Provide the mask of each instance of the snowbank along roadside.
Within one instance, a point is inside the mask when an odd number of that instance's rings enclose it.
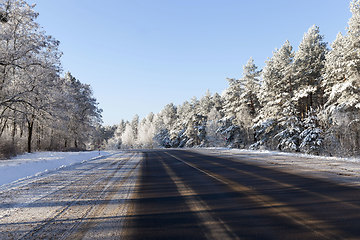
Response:
[[[0,160],[0,189],[2,189],[11,183],[17,182],[17,183],[33,177],[37,176],[75,164],[105,156],[109,155],[113,152],[97,151],[90,151],[88,152],[43,152],[29,153],[17,156],[11,159],[4,160]]]

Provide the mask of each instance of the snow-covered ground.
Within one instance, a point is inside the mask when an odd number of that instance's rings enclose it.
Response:
[[[292,172],[295,174],[301,174],[313,177],[318,177],[327,179],[333,181],[349,184],[355,186],[360,186],[360,158],[347,158],[335,157],[317,156],[304,154],[290,153],[283,152],[262,150],[262,151],[238,149],[220,148],[210,148],[202,149],[201,148],[192,150],[201,153],[213,155],[220,157],[226,157],[234,159],[241,159],[241,161],[248,161],[254,164],[264,165],[269,167],[270,166]]]
[[[111,154],[111,152],[100,151],[89,151],[87,152],[44,152],[28,153],[11,158],[13,159],[0,160],[0,186],[6,185],[15,181],[20,181],[26,179],[56,170],[60,168],[78,163],[92,159],[104,156]]]

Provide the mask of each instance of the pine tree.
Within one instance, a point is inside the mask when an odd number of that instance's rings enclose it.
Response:
[[[346,63],[347,61],[348,78],[355,77],[355,78],[359,78],[360,72],[360,0],[352,0],[350,4],[350,10],[352,14],[352,16],[349,20],[348,25],[348,35],[349,41],[348,48],[345,55]]]
[[[303,129],[303,125],[294,107],[295,106],[289,106],[285,108],[284,109],[282,115],[284,116],[279,120],[279,124],[281,128],[280,132],[273,137],[279,141],[277,148],[280,149],[278,150],[295,152],[299,151],[300,141],[300,134],[302,133]]]
[[[210,147],[223,147],[225,143],[225,142],[223,138],[219,132],[217,131],[221,126],[220,120],[222,119],[222,115],[220,111],[214,106],[210,111],[208,114],[207,122],[206,127],[206,145]]]
[[[124,133],[123,133],[121,138],[122,144],[122,148],[134,148],[136,145],[134,133],[134,131],[131,123],[127,122],[125,128]]]
[[[121,139],[126,127],[126,122],[123,120],[122,119],[118,125],[116,125],[116,129],[115,129],[113,137],[110,139],[109,140],[107,144],[107,148],[112,149],[121,149],[122,141]]]
[[[222,97],[217,93],[216,93],[212,96],[212,100],[217,111],[222,112],[223,112],[223,108],[224,102]]]
[[[177,107],[177,115],[178,117],[173,129],[174,129],[171,135],[172,143],[173,141],[173,146],[180,147],[184,147],[186,143],[189,139],[185,132],[189,124],[190,118],[190,117],[193,113],[193,106],[187,101],[186,100],[183,104]]]
[[[295,86],[293,99],[297,104],[297,109],[303,119],[312,106],[313,107],[323,106],[322,92],[320,87],[322,78],[322,74],[325,62],[325,56],[327,52],[327,43],[323,41],[323,36],[320,34],[319,27],[315,26],[310,27],[307,33],[305,33],[301,43],[300,43],[298,51],[295,53],[293,65],[292,69],[291,69],[294,80],[294,84]]]
[[[213,99],[209,90],[207,90],[204,96],[200,99],[199,104],[198,114],[205,116],[207,116],[211,110],[213,108],[215,103],[214,104]]]
[[[340,33],[338,33],[337,37],[331,45],[332,49],[326,54],[326,59],[324,68],[324,72],[323,79],[321,84],[324,94],[325,104],[329,97],[333,86],[338,83],[346,80],[347,76],[347,69],[345,59],[345,54],[348,43],[348,37],[344,36]]]
[[[277,146],[277,142],[273,141],[274,137],[278,132],[280,126],[278,122],[283,116],[283,109],[287,107],[291,103],[291,99],[293,88],[294,88],[291,76],[289,72],[290,70],[294,55],[290,42],[286,41],[281,48],[276,50],[271,58],[267,61],[263,71],[263,83],[258,94],[261,108],[252,128],[255,133],[255,143],[251,145],[251,148],[256,149],[262,146],[270,148],[274,148]]]
[[[141,147],[142,148],[154,148],[153,139],[155,135],[155,125],[153,121],[154,121],[154,115],[151,111],[151,113],[139,123],[138,130],[137,145]]]
[[[258,96],[260,85],[260,79],[259,79],[261,71],[257,70],[257,67],[254,62],[253,58],[250,58],[247,63],[243,68],[243,77],[240,81],[243,89],[240,96],[240,105],[242,116],[248,115],[251,120],[256,116],[260,107],[259,103]]]
[[[138,133],[139,121],[139,117],[136,113],[131,122],[131,127],[133,131],[134,140],[135,142],[137,141]]]
[[[318,154],[320,153],[320,150],[322,146],[323,141],[322,130],[319,126],[319,118],[317,117],[317,113],[314,109],[310,109],[307,114],[306,118],[304,120],[304,129],[300,135],[300,142],[301,142],[299,147],[300,151],[307,153]]]
[[[330,134],[332,139],[336,139],[340,144],[344,152],[349,153],[358,154],[360,146],[360,123],[360,95],[360,18],[360,0],[353,0],[350,4],[350,8],[352,15],[349,21],[348,31],[346,36],[343,39],[341,47],[343,51],[339,53],[340,57],[335,60],[338,60],[339,67],[330,72],[336,77],[330,85],[331,86],[331,92],[329,86],[327,102],[325,106],[329,121],[330,126],[328,131],[326,131],[326,139]]]
[[[334,81],[334,83],[329,94],[328,101],[326,104],[328,111],[332,112],[336,111],[347,112],[352,112],[360,110],[360,38],[359,40],[360,32],[360,0],[353,0],[350,5],[350,9],[352,13],[352,16],[349,21],[348,33],[341,47],[343,50],[343,56],[333,60],[338,60],[339,68],[342,69],[340,75],[337,73],[339,72],[338,68],[332,71],[334,76],[336,74],[338,81]]]
[[[283,106],[286,101],[290,101],[290,99],[293,94],[292,92],[294,87],[289,72],[293,59],[294,55],[292,48],[289,41],[286,41],[282,46],[282,47],[274,52],[272,57],[267,61],[263,71],[263,84],[261,87],[259,95],[259,100],[262,106],[260,113],[257,120],[260,121],[270,119],[277,119],[283,108]]]
[[[188,139],[185,146],[189,147],[198,146],[201,144],[202,140],[204,140],[206,135],[205,131],[205,127],[202,126],[206,123],[206,116],[199,114],[200,110],[200,101],[195,97],[194,96],[191,100],[191,110],[187,115],[187,120],[186,129],[184,133]]]
[[[241,96],[240,98],[243,89],[242,86],[241,81],[233,78],[231,79],[228,78],[229,86],[225,91],[222,97],[224,100],[224,107],[223,109],[225,117],[235,119],[234,124],[240,124],[240,123],[236,117],[237,116],[239,115],[239,107],[241,103]]]
[[[155,122],[156,135],[155,138],[158,143],[160,146],[169,147],[175,147],[177,146],[173,146],[170,139],[170,135],[176,125],[177,119],[177,107],[172,103],[170,103],[165,106],[157,116]]]

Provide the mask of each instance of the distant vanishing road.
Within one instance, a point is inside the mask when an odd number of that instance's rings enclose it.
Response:
[[[222,239],[348,239],[360,239],[360,189],[302,175],[291,173],[279,168],[252,163],[245,157],[216,157],[212,155],[204,155],[193,151],[165,149],[136,151],[116,154],[66,168],[1,191],[0,196],[0,239]]]

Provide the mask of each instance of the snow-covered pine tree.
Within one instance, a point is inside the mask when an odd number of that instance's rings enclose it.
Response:
[[[258,113],[260,106],[259,102],[258,97],[260,86],[260,76],[261,70],[256,70],[259,68],[255,64],[253,58],[251,57],[243,68],[243,76],[240,80],[242,87],[242,91],[240,97],[239,107],[240,111],[240,115],[236,117],[241,118],[240,121],[245,124],[246,129],[247,128],[252,125],[252,121]]]
[[[263,83],[260,89],[258,96],[261,106],[258,116],[255,119],[253,128],[255,132],[255,137],[256,143],[251,146],[253,148],[259,148],[261,145],[272,149],[276,148],[277,144],[274,140],[274,137],[279,129],[278,122],[281,117],[283,109],[291,100],[293,85],[289,71],[290,70],[294,55],[290,42],[286,41],[282,46],[282,47],[274,52],[272,57],[267,61],[262,73],[263,79]]]
[[[220,126],[215,133],[217,133],[221,135],[225,143],[225,146],[232,148],[238,148],[245,147],[246,143],[245,144],[244,139],[245,131],[242,126],[234,124],[234,118],[236,117],[224,117],[217,122],[221,125]]]
[[[178,106],[177,109],[177,121],[176,121],[171,134],[172,143],[174,147],[184,147],[186,143],[189,139],[186,134],[185,132],[187,128],[188,124],[190,120],[190,115],[192,115],[193,109],[192,105],[187,101],[186,100],[183,104]]]
[[[200,146],[207,146],[208,144],[208,140],[207,135],[209,134],[207,125],[209,124],[209,115],[213,108],[214,110],[215,108],[215,103],[211,94],[209,90],[207,90],[204,96],[200,99],[197,112],[199,120],[196,127],[198,131],[198,135],[200,142]]]
[[[169,147],[173,147],[170,138],[170,133],[176,124],[177,120],[177,107],[172,103],[170,103],[165,106],[157,115],[155,122],[156,134],[154,139],[155,139],[160,146]]]
[[[259,96],[259,100],[262,106],[259,116],[259,120],[273,119],[277,118],[279,114],[282,110],[282,106],[284,101],[289,101],[292,89],[293,89],[293,84],[288,77],[288,72],[293,60],[294,54],[290,42],[286,41],[282,46],[282,47],[274,52],[272,57],[267,61],[262,73],[263,73],[263,83],[260,90]]]
[[[134,133],[134,129],[133,131],[132,124],[128,122],[126,124],[124,133],[123,133],[121,138],[122,144],[122,148],[126,148],[124,149],[131,148],[135,148],[136,146],[135,138]]]
[[[61,104],[64,106],[60,115],[64,115],[63,119],[65,128],[64,147],[66,149],[72,148],[77,149],[84,149],[86,143],[91,137],[91,132],[94,131],[94,123],[99,122],[101,117],[101,112],[102,110],[97,107],[98,104],[92,95],[92,91],[89,85],[82,83],[68,72],[64,78],[63,90],[64,98],[67,100],[57,104]]]
[[[212,96],[212,100],[214,104],[214,107],[220,112],[224,112],[222,111],[223,109],[224,101],[222,97],[217,93],[216,93]]]
[[[360,0],[352,0],[350,4],[350,10],[352,14],[351,18],[349,19],[348,26],[348,34],[349,42],[347,51],[345,53],[345,57],[347,64],[348,76],[349,74],[348,78],[353,77],[359,78],[360,68]]]
[[[340,33],[338,33],[337,37],[331,45],[332,49],[327,53],[326,58],[322,83],[321,86],[325,95],[323,96],[325,105],[319,113],[321,117],[320,121],[324,131],[323,135],[324,139],[323,150],[329,154],[338,154],[342,152],[341,147],[341,141],[342,137],[338,138],[345,133],[340,129],[345,126],[340,126],[338,122],[332,120],[337,118],[338,114],[337,102],[343,93],[337,91],[344,81],[345,83],[348,76],[348,72],[345,57],[346,52],[349,45],[349,40],[348,36],[344,36]]]
[[[214,106],[210,111],[208,114],[207,122],[206,127],[206,146],[211,147],[223,147],[225,146],[225,142],[223,137],[217,130],[222,126],[220,120],[222,119],[222,115],[218,108]]]
[[[332,71],[331,72],[336,78],[329,94],[328,101],[326,104],[327,109],[331,112],[337,111],[344,112],[354,112],[359,111],[360,107],[360,38],[360,0],[353,0],[350,5],[350,9],[352,13],[352,17],[350,18],[347,36],[343,37],[341,48],[343,56],[333,60],[337,61],[340,66]]]
[[[360,147],[360,125],[356,123],[360,121],[360,0],[353,0],[350,4],[350,9],[352,16],[349,21],[348,31],[346,36],[344,36],[342,57],[337,59],[341,72],[337,69],[334,70],[333,75],[337,76],[329,93],[325,106],[331,126],[330,127],[331,131],[327,131],[326,135],[330,134],[339,141],[344,153],[358,154]]]
[[[237,116],[238,121],[245,130],[243,138],[244,138],[243,142],[247,143],[246,144],[254,142],[254,133],[252,129],[254,122],[254,118],[256,118],[259,113],[260,107],[258,96],[261,82],[260,77],[261,72],[255,64],[253,58],[251,57],[243,68],[243,77],[239,81],[241,82],[242,90],[240,97],[239,108]]]
[[[216,131],[221,134],[226,142],[226,146],[238,148],[245,146],[244,138],[246,134],[242,125],[241,116],[241,101],[242,103],[241,95],[244,88],[242,80],[231,78],[231,79],[227,79],[229,83],[229,87],[225,90],[222,96],[224,105],[223,106],[223,113],[224,117],[220,121],[221,127]]]
[[[224,146],[225,142],[222,136],[217,131],[221,125],[220,120],[224,117],[223,112],[223,100],[221,96],[217,93],[216,93],[211,97],[212,107],[207,115],[206,132],[206,145],[209,146],[213,147],[220,146]]]
[[[258,71],[253,59],[251,57],[243,69],[243,78],[239,79],[228,79],[229,86],[223,94],[224,104],[223,110],[224,114],[224,118],[222,120],[222,127],[220,127],[218,132],[222,133],[228,141],[233,141],[232,145],[237,146],[243,145],[254,140],[249,136],[251,135],[247,129],[251,130],[251,126],[253,125],[253,120],[257,113],[260,107],[258,96],[260,85],[260,71]]]
[[[324,102],[326,103],[329,98],[330,94],[331,94],[332,88],[337,83],[345,81],[347,77],[347,68],[345,60],[345,55],[348,44],[348,37],[344,36],[340,33],[338,33],[335,40],[331,45],[331,50],[326,54],[326,58],[323,77],[321,84],[324,94]]]
[[[229,118],[233,118],[235,120],[234,124],[239,124],[241,123],[237,121],[236,117],[239,113],[239,107],[241,102],[241,98],[240,98],[243,88],[241,81],[233,78],[228,78],[227,80],[229,84],[229,86],[224,92],[222,96],[222,97],[224,101],[223,110],[225,117]]]
[[[289,106],[285,107],[282,113],[283,118],[279,119],[279,124],[281,128],[280,132],[273,137],[279,142],[277,148],[282,151],[286,151],[295,152],[299,151],[300,141],[300,135],[303,130],[303,125],[301,121],[298,116],[296,109],[293,105],[289,104]]]
[[[131,127],[133,131],[134,141],[137,142],[138,134],[139,120],[139,116],[136,114],[135,114],[131,122]]]
[[[252,127],[254,132],[255,143],[254,143],[250,145],[250,149],[254,149],[267,148],[274,149],[279,145],[274,137],[278,132],[279,128],[278,120],[273,119],[270,118],[265,120],[260,121],[257,123]]]
[[[202,116],[204,115],[199,114],[200,110],[200,101],[195,97],[194,96],[191,100],[191,105],[192,111],[188,113],[187,118],[187,122],[186,129],[184,133],[188,139],[188,140],[185,145],[187,147],[199,146],[204,139],[206,134],[204,125],[206,124],[206,120],[207,116]]]
[[[209,90],[207,90],[205,94],[199,101],[199,105],[198,114],[200,114],[204,116],[207,116],[211,110],[214,106],[215,103],[214,102],[211,94]]]
[[[302,119],[306,116],[307,111],[309,111],[311,107],[315,108],[323,105],[322,94],[320,86],[322,78],[322,72],[324,67],[327,50],[327,43],[323,41],[323,36],[320,34],[319,27],[315,26],[310,27],[307,33],[305,33],[301,43],[300,44],[298,49],[295,54],[291,72],[295,86],[293,100],[297,103],[296,106]]]
[[[228,78],[229,87],[224,91],[222,95],[223,103],[223,109],[222,109],[224,118],[220,119],[221,127],[216,131],[222,135],[227,146],[240,147],[242,142],[243,142],[242,137],[240,133],[241,123],[237,117],[240,113],[241,94],[243,90],[242,82],[240,80],[232,78]]]
[[[114,135],[108,141],[106,148],[111,149],[121,149],[122,141],[121,139],[124,132],[125,131],[126,123],[124,120],[121,120],[119,124],[116,125],[116,130],[115,128]]]
[[[311,108],[308,112],[306,117],[303,122],[303,125],[304,129],[301,133],[299,137],[300,137],[300,143],[299,150],[306,153],[311,154],[319,154],[322,146],[323,140],[322,132],[323,134],[323,132],[319,125],[319,119],[317,115],[317,111]]]
[[[141,147],[142,148],[152,148],[154,147],[154,143],[153,139],[155,135],[155,129],[154,118],[154,114],[151,112],[146,118],[142,119],[142,120],[139,124],[138,128],[137,145]]]

